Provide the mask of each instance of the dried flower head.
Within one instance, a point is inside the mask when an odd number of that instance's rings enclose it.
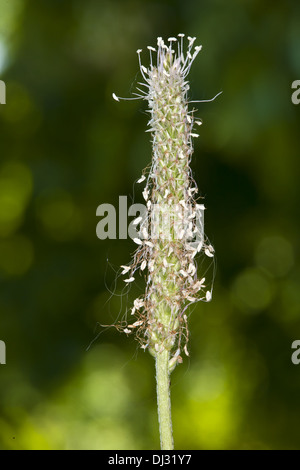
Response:
[[[212,295],[212,287],[206,288],[204,275],[198,280],[196,257],[200,252],[209,258],[214,258],[214,249],[204,236],[204,205],[196,201],[197,187],[191,175],[190,163],[193,151],[193,139],[199,136],[193,131],[194,125],[201,125],[201,120],[194,120],[194,109],[189,110],[189,104],[197,102],[188,100],[189,83],[186,79],[192,64],[203,46],[193,46],[196,38],[188,37],[187,51],[184,47],[184,34],[179,34],[178,38],[170,37],[167,45],[160,36],[157,40],[157,48],[148,45],[150,64],[147,69],[141,62],[141,49],[137,51],[140,69],[144,81],[133,98],[121,98],[113,94],[114,100],[127,99],[144,99],[148,101],[150,119],[148,124],[152,137],[153,154],[151,167],[147,177],[143,174],[137,183],[147,182],[142,192],[147,205],[147,217],[135,219],[134,223],[140,226],[140,236],[133,240],[138,246],[131,265],[123,267],[123,273],[130,275],[124,282],[131,283],[137,270],[146,273],[146,289],[144,295],[136,299],[131,313],[136,317],[136,321],[127,326],[123,331],[128,334],[135,328],[143,350],[147,348],[154,356],[163,351],[169,351],[169,372],[182,361],[181,351],[188,355],[187,342],[189,337],[186,312],[188,306],[200,300],[210,302]]]

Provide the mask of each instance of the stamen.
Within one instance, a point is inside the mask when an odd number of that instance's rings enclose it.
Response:
[[[189,103],[196,103],[211,102],[215,100],[221,93],[222,95],[222,91],[221,91],[211,99],[205,100],[199,100],[189,101]]]
[[[113,99],[119,102],[121,100],[133,100],[142,99],[142,97],[138,95],[137,97],[132,97],[128,98],[120,97],[116,96],[115,93],[112,93],[112,95]]]

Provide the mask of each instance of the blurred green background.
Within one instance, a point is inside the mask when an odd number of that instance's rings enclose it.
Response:
[[[135,248],[131,240],[99,240],[96,236],[96,209],[102,202],[117,205],[120,194],[142,203],[141,191],[133,183],[152,159],[144,101],[115,103],[110,94],[130,96],[140,78],[136,50],[143,48],[142,61],[147,65],[146,45],[156,45],[156,36],[170,37],[182,32],[195,37],[203,49],[190,70],[191,99],[209,99],[222,89],[224,93],[212,103],[199,104],[197,114],[203,121],[193,160],[193,173],[206,204],[205,231],[215,248],[218,265],[212,303],[199,303],[190,313],[190,357],[172,373],[172,400],[175,447],[179,449],[300,449],[300,367],[291,363],[291,343],[300,337],[299,195],[300,157],[299,125],[300,107],[291,103],[291,83],[300,78],[300,1],[222,1],[86,0],[58,1],[0,0],[0,79],[6,82],[7,104],[0,106],[0,339],[6,342],[8,364],[0,366],[0,449],[159,449],[153,358],[139,348],[134,339],[100,326],[121,319],[143,286],[140,281],[124,294],[117,272],[120,265],[128,263]]]

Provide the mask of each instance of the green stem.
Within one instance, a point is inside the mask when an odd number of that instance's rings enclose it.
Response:
[[[174,450],[172,431],[171,406],[170,394],[169,383],[170,385],[169,376],[169,351],[164,350],[161,352],[157,352],[156,357],[156,372],[157,394],[158,417],[159,423],[160,436],[161,450]]]

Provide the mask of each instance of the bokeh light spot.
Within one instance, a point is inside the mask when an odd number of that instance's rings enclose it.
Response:
[[[300,281],[299,276],[295,279],[289,279],[285,281],[281,287],[281,295],[282,309],[280,309],[280,314],[281,312],[280,318],[286,322],[284,323],[290,323],[292,329],[294,326],[294,321],[298,322],[300,317],[300,288],[299,290]]]
[[[6,81],[6,97],[7,105],[3,114],[3,118],[7,121],[8,125],[14,125],[14,134],[18,136],[29,135],[34,133],[42,122],[42,116],[41,112],[33,98],[22,83],[11,81]]]
[[[52,238],[58,241],[62,241],[71,239],[77,235],[81,228],[81,216],[79,210],[76,206],[70,194],[64,190],[60,189],[57,189],[52,191],[46,192],[41,195],[37,198],[37,216],[46,233]]]
[[[225,380],[224,371],[219,365],[215,364],[210,361],[206,361],[198,365],[195,369],[193,378],[193,382],[190,386],[189,390],[188,395],[190,399],[203,402],[215,399],[216,398],[221,395],[224,390]]]
[[[22,222],[23,218],[23,215],[32,192],[32,178],[30,170],[24,165],[18,162],[8,162],[3,165],[0,171],[0,235],[5,236],[10,235],[15,232]]]
[[[266,308],[271,302],[273,294],[273,287],[271,281],[264,276],[258,269],[253,268],[249,268],[239,274],[232,286],[232,294],[233,302],[240,308],[249,313],[253,313],[258,312]]]
[[[281,277],[286,275],[294,264],[294,255],[292,246],[290,242],[286,239],[278,235],[268,237],[264,238],[259,244],[256,251],[255,255],[255,259],[258,266],[264,269],[267,273],[276,277]]]
[[[0,240],[0,269],[1,273],[7,276],[23,275],[31,266],[34,258],[33,246],[30,240],[23,236],[16,236],[9,239]]]

